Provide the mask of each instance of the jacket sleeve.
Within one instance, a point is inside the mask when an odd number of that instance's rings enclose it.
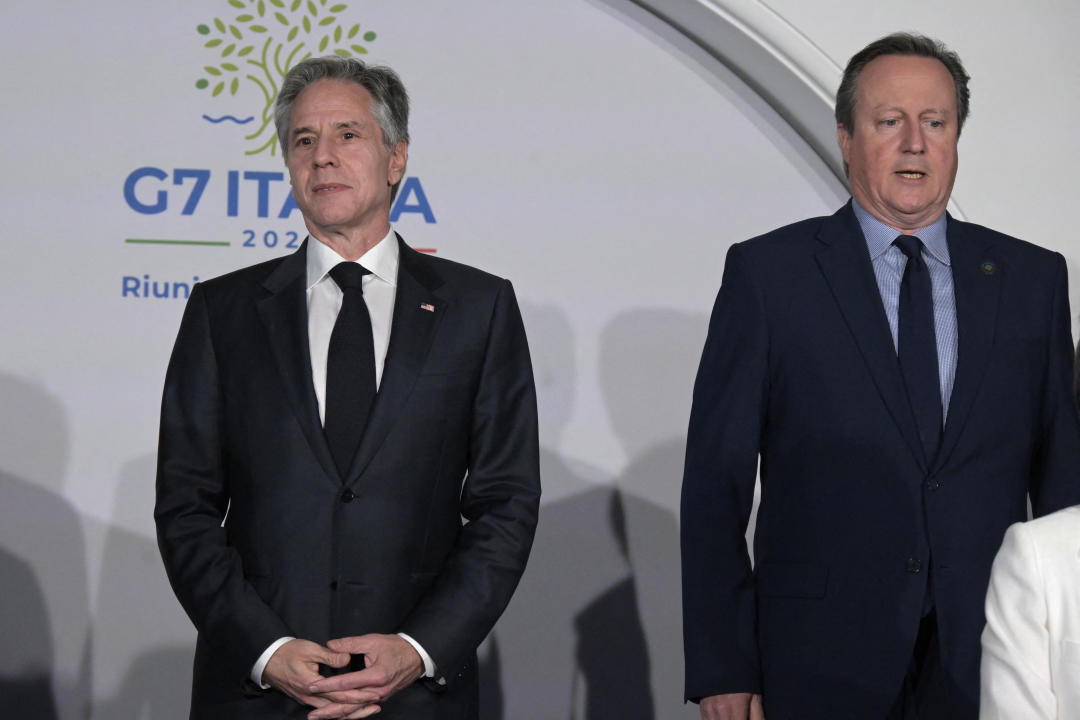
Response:
[[[686,671],[685,698],[696,701],[707,695],[736,692],[761,692],[761,685],[756,626],[755,588],[745,536],[751,510],[768,394],[768,332],[761,290],[755,285],[739,244],[729,250],[695,384],[688,434],[681,503],[681,531],[684,647]]]
[[[229,485],[224,466],[223,403],[206,294],[198,283],[189,298],[167,371],[162,402],[158,454],[155,516],[159,546],[173,590],[200,634],[201,641],[207,642],[238,684],[244,684],[260,654],[275,640],[292,633],[246,581],[238,552],[227,543],[224,521],[229,505]]]
[[[1042,412],[1042,426],[1038,434],[1039,442],[1033,464],[1033,475],[1029,486],[1034,515],[1038,517],[1080,503],[1080,475],[1076,472],[1080,465],[1080,419],[1073,387],[1073,352],[1066,262],[1060,254],[1055,254],[1052,303],[1049,333],[1049,343]]]
[[[531,363],[522,320],[511,284],[503,280],[494,300],[478,387],[473,401],[467,476],[460,496],[460,513],[466,522],[435,585],[403,623],[401,630],[417,640],[435,660],[437,677],[450,684],[504,610],[524,570],[537,524],[540,493],[539,452],[536,400]]]
[[[1057,719],[1057,699],[1053,690],[1050,663],[1051,654],[1045,589],[1038,554],[1023,524],[1015,524],[1009,528],[994,562],[985,607],[987,622],[982,635],[980,719],[985,720],[1012,720],[1018,718],[1028,720]]]

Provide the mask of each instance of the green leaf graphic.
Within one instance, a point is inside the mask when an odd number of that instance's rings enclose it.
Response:
[[[216,64],[204,65],[194,83],[197,90],[209,90],[212,97],[228,93],[239,101],[248,95],[240,92],[245,82],[254,85],[263,104],[261,113],[254,113],[256,121],[243,135],[248,144],[245,155],[277,154],[276,134],[273,121],[273,103],[285,75],[297,63],[319,54],[331,53],[343,57],[368,54],[368,49],[363,45],[374,40],[377,35],[372,31],[364,32],[361,23],[349,23],[345,16],[351,3],[344,0],[214,0],[229,7],[228,16],[233,18],[232,23],[216,17],[195,27],[203,46],[213,51]],[[301,30],[307,36],[301,40]]]

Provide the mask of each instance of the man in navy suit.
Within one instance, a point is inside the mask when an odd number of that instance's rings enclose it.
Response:
[[[957,221],[945,213],[957,167],[957,141],[968,110],[968,77],[955,53],[925,37],[897,33],[872,43],[850,59],[837,95],[838,139],[848,171],[853,199],[833,215],[796,223],[730,248],[696,381],[681,501],[686,698],[700,702],[703,719],[976,718],[978,708],[980,635],[990,566],[1007,526],[1025,518],[1028,497],[1037,515],[1080,502],[1080,426],[1071,390],[1071,343],[1065,260],[1060,255],[977,225]],[[760,458],[761,493],[752,566],[744,539]]]
[[[388,224],[392,196],[406,169],[408,98],[394,71],[332,56],[305,61],[288,71],[275,107],[278,134],[309,237],[297,253],[198,284],[190,297],[170,362],[163,396],[155,514],[161,551],[173,589],[198,630],[190,717],[201,720],[388,717],[412,720],[475,719],[478,695],[475,651],[510,599],[531,550],[540,494],[535,392],[523,326],[510,282],[463,265],[421,254],[407,246]]]

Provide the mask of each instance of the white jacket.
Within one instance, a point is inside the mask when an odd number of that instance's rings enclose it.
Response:
[[[982,637],[980,720],[1070,720],[1080,718],[1080,505],[1031,521],[1010,526],[994,562],[986,603],[987,622]]]

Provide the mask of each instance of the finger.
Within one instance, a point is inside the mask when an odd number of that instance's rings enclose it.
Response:
[[[361,706],[350,704],[332,703],[316,709],[311,712],[307,715],[308,720],[325,720],[343,718],[366,709],[365,706]]]
[[[327,648],[323,654],[317,660],[317,662],[335,668],[341,668],[347,666],[351,660],[351,655],[346,652],[338,652]]]
[[[369,717],[378,713],[381,711],[381,706],[375,705],[369,705],[347,716],[348,719],[362,718]]]
[[[308,688],[309,692],[322,694],[335,691],[360,689],[387,684],[388,679],[386,673],[381,670],[373,668],[367,668],[363,670],[319,679],[311,683]]]
[[[325,698],[332,703],[349,704],[363,704],[376,703],[380,701],[384,695],[384,692],[374,691],[366,689],[364,690],[347,690],[323,693],[319,693],[319,697]]]
[[[368,649],[369,644],[365,636],[351,636],[353,637],[337,638],[328,641],[327,646],[330,650],[337,652],[353,654],[362,654]]]
[[[754,694],[751,699],[750,710],[750,720],[765,720],[763,708],[763,700],[761,694]]]

